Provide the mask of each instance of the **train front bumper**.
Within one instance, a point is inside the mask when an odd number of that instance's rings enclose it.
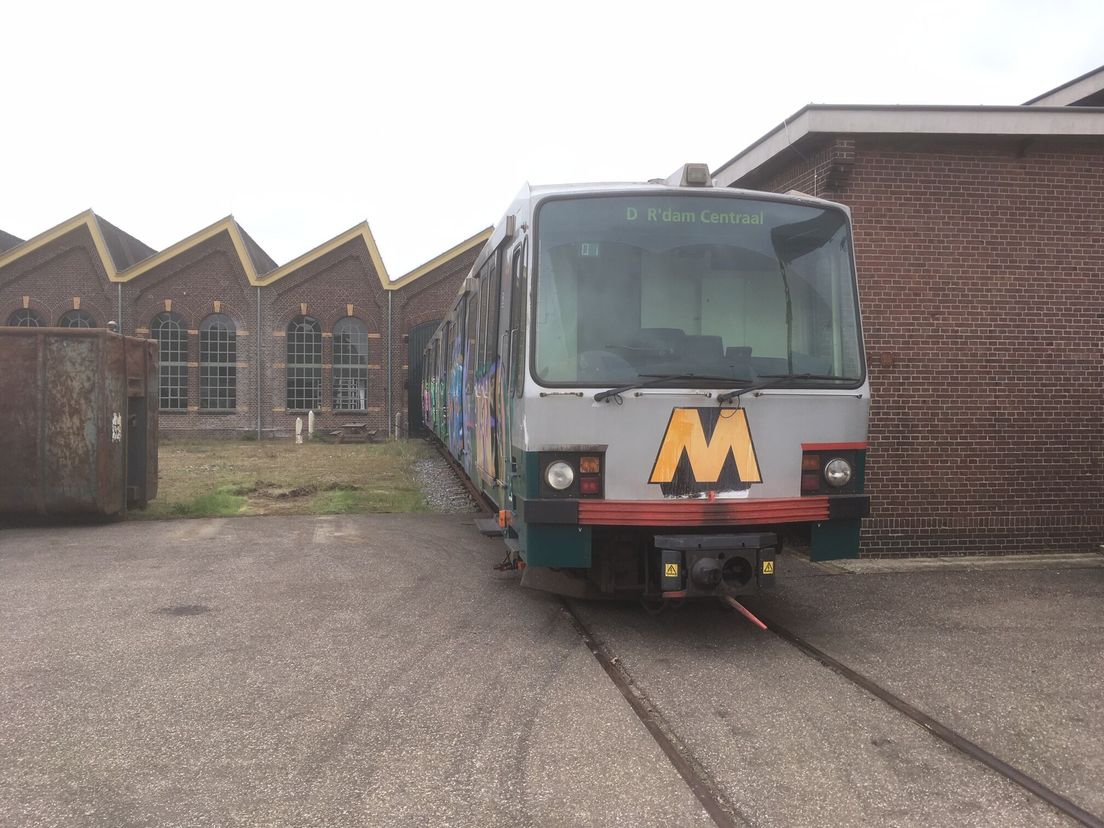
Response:
[[[736,499],[681,498],[627,501],[596,499],[516,498],[513,525],[519,534],[525,560],[530,566],[571,567],[591,567],[591,532],[623,527],[639,530],[653,527],[658,535],[669,535],[682,530],[704,532],[711,529],[721,532],[741,529],[776,530],[786,525],[805,525],[810,527],[810,554],[815,561],[858,556],[860,520],[870,514],[870,498],[865,493],[784,498]]]
[[[517,516],[525,523],[594,526],[748,526],[860,519],[869,516],[870,498],[864,494],[809,496],[788,498],[734,499],[681,498],[625,501],[596,499],[517,498]]]

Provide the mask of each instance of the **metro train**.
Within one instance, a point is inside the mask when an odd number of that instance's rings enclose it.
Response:
[[[667,179],[641,184],[526,186],[500,220],[422,356],[423,420],[497,511],[509,565],[523,570],[521,584],[577,597],[639,597],[654,602],[749,593],[774,584],[776,559],[784,543],[805,546],[813,560],[857,556],[861,520],[870,510],[864,484],[870,390],[866,372],[849,209],[811,196],[714,188],[706,165],[686,164]]]

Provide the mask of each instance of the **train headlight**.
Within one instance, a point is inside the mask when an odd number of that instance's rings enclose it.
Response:
[[[852,474],[852,469],[850,464],[845,460],[841,458],[836,458],[831,460],[825,465],[824,472],[825,479],[829,485],[837,488],[845,486],[851,480]]]
[[[545,475],[546,480],[549,486],[559,491],[563,491],[571,486],[575,476],[574,471],[570,465],[562,461],[557,461],[552,463],[546,468]]]

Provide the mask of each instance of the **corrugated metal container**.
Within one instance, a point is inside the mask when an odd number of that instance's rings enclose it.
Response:
[[[157,494],[158,393],[157,342],[118,335],[104,329],[33,328],[0,327],[0,513],[51,515],[121,515],[131,506],[142,507]]]

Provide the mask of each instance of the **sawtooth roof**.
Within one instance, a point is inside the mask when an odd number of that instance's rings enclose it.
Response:
[[[395,280],[391,280],[367,222],[359,224],[280,267],[242,228],[232,216],[228,216],[158,252],[88,210],[26,241],[4,234],[15,242],[6,249],[0,237],[0,268],[82,227],[89,232],[109,280],[113,282],[128,282],[198,245],[223,233],[227,234],[250,284],[256,286],[268,285],[342,246],[351,242],[364,244],[384,290],[395,290],[417,279],[451,259],[485,243],[490,236],[491,228],[487,228]]]

